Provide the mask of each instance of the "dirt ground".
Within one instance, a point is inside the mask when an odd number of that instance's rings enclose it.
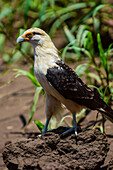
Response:
[[[26,121],[28,118],[32,104],[32,102],[35,90],[34,86],[32,84],[28,78],[22,76],[22,77],[17,78],[14,82],[0,89],[0,170],[7,170],[7,169],[3,161],[2,154],[3,148],[6,142],[14,140],[23,138],[23,124],[22,117],[25,117]],[[105,128],[106,133],[108,140],[110,144],[110,148],[105,160],[104,167],[110,163],[108,162],[113,162],[113,125],[110,121],[106,121]],[[43,123],[45,123],[44,106],[44,97],[40,96],[37,109],[37,113],[35,114],[33,119],[41,121]],[[0,86],[1,86],[7,82],[12,79],[12,72],[7,73],[3,78],[2,74],[3,72],[6,68],[6,66],[0,60]],[[82,124],[82,127],[84,127],[96,119],[96,112],[94,111],[90,113]],[[37,128],[33,122],[28,126],[27,132],[38,132]],[[17,67],[21,68],[25,70],[29,70],[30,66],[31,65],[17,66],[16,65],[12,67],[14,68],[18,68]]]
[[[46,170],[44,169],[51,170],[51,169],[58,170],[69,170],[67,169],[83,170],[87,169],[88,170],[92,169],[95,170],[99,170],[104,161],[105,158],[109,149],[109,144],[108,144],[106,136],[103,134],[98,130],[87,130],[83,132],[78,133],[77,139],[75,139],[75,135],[74,132],[64,137],[60,137],[60,134],[66,130],[64,127],[58,127],[60,128],[54,130],[54,132],[49,132],[44,135],[38,137],[34,139],[19,139],[18,141],[14,142],[8,142],[5,147],[3,153],[3,159],[9,170],[39,170]]]

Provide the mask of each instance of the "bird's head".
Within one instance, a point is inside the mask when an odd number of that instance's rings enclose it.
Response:
[[[33,47],[33,48],[37,47],[41,48],[41,47],[46,50],[46,48],[55,48],[55,47],[49,36],[46,32],[41,29],[37,28],[31,28],[27,30],[22,34],[22,35],[17,38],[17,43],[25,42],[26,41],[30,43]]]

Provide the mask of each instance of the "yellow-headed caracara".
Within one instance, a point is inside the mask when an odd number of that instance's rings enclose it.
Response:
[[[34,50],[34,68],[35,74],[39,82],[44,89],[46,93],[46,102],[45,111],[47,118],[47,119],[43,132],[43,134],[47,132],[47,127],[50,119],[52,115],[58,114],[62,109],[62,104],[65,105],[68,110],[70,110],[73,115],[73,129],[75,130],[75,134],[77,135],[76,122],[76,113],[80,112],[81,109],[85,107],[92,110],[96,110],[104,114],[109,120],[113,122],[113,110],[101,99],[99,94],[96,92],[92,90],[85,84],[83,82],[71,68],[63,62],[58,54],[58,50],[56,48],[48,35],[42,30],[38,28],[31,28],[26,31],[20,36],[18,37],[17,42],[17,43],[27,41],[31,44]]]

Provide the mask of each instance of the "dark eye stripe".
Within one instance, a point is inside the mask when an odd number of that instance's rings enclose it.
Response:
[[[43,35],[40,33],[36,32],[32,32],[34,36],[35,35]]]

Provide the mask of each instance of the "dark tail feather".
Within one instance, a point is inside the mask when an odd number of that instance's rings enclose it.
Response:
[[[102,115],[103,113],[105,117],[108,118],[113,124],[113,110],[105,103],[104,103],[102,108],[98,109],[98,111],[102,113]]]

